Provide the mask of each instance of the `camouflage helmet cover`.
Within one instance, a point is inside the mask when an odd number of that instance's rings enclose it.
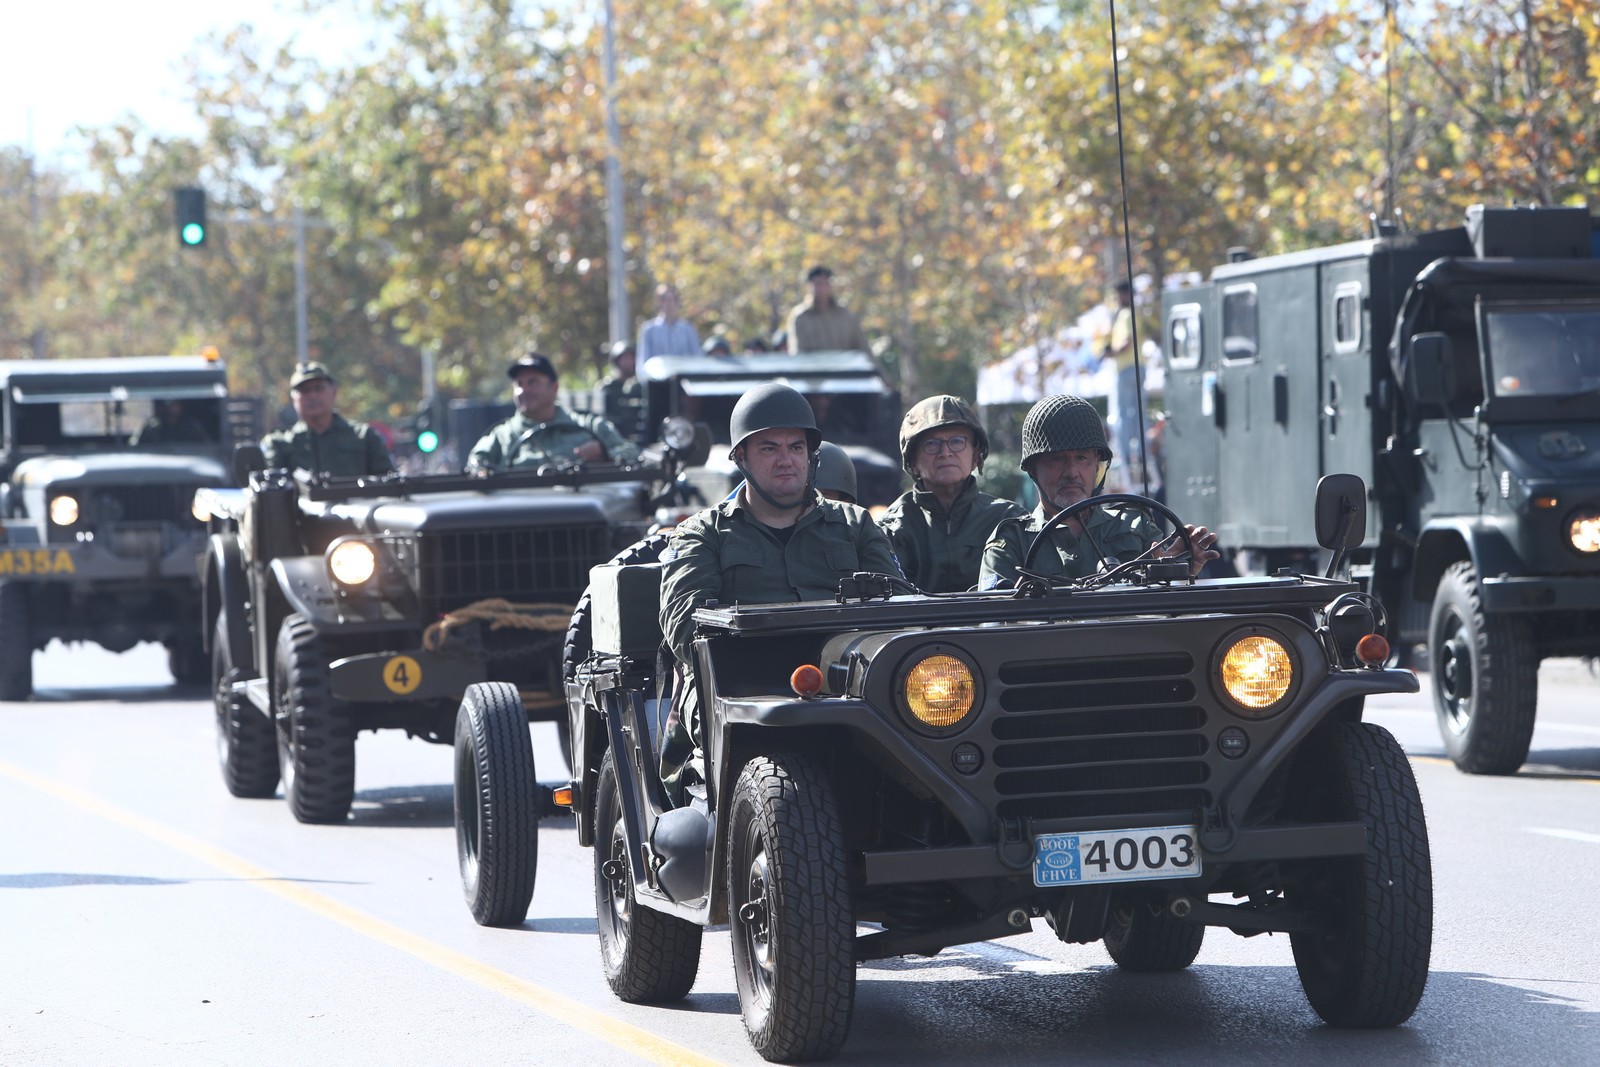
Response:
[[[1102,417],[1092,404],[1080,397],[1069,395],[1057,395],[1041,399],[1030,410],[1025,419],[1022,431],[1021,470],[1030,471],[1031,461],[1041,455],[1056,452],[1094,449],[1099,452],[1103,464],[1109,462],[1112,457]]]
[[[769,382],[746,391],[736,403],[730,418],[730,460],[747,437],[762,430],[784,428],[805,430],[810,450],[815,452],[821,442],[821,434],[816,424],[814,412],[806,398],[791,386]]]
[[[818,464],[814,487],[820,491],[833,491],[845,494],[851,503],[857,501],[857,475],[854,463],[844,448],[832,442],[823,441],[818,450]]]
[[[966,426],[973,431],[976,452],[975,467],[980,467],[988,455],[989,447],[988,437],[973,407],[961,398],[950,395],[937,395],[920,400],[908,410],[903,419],[899,433],[899,445],[904,469],[915,478],[913,455],[918,437],[931,430],[949,426]]]

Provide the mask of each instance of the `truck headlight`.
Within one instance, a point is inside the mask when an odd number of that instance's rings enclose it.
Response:
[[[962,658],[943,652],[935,652],[916,661],[906,674],[902,686],[903,699],[907,710],[922,725],[938,730],[946,730],[957,726],[970,714],[976,704],[976,684],[972,669]]]
[[[1234,711],[1248,718],[1266,718],[1276,710],[1290,690],[1294,676],[1293,661],[1287,648],[1278,640],[1262,634],[1251,634],[1234,639],[1222,653],[1218,662],[1218,675],[1223,689],[1237,706]]]
[[[52,524],[65,527],[75,525],[80,519],[80,506],[75,497],[68,495],[60,495],[51,499],[48,506],[49,518]]]
[[[1567,525],[1567,536],[1572,547],[1579,552],[1589,554],[1600,552],[1600,510],[1584,509],[1575,512],[1569,517]]]
[[[695,431],[693,423],[688,419],[681,416],[672,416],[663,420],[661,439],[667,446],[675,451],[683,451],[694,443]]]
[[[377,555],[370,544],[358,540],[345,540],[337,543],[330,549],[327,557],[329,572],[338,583],[345,586],[360,586],[370,580],[377,571]]]

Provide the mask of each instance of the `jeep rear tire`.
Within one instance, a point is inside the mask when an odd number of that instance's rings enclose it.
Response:
[[[345,821],[353,801],[355,770],[354,757],[354,733],[348,707],[333,698],[328,670],[329,656],[322,642],[303,615],[291,614],[285,619],[279,631],[274,668],[276,726],[285,796],[296,819],[304,823],[336,823]]]
[[[540,797],[527,715],[516,687],[506,682],[475,683],[466,689],[456,718],[454,741],[454,818],[458,860],[464,894],[476,923],[493,927],[517,926],[525,920],[533,894],[537,868]]]
[[[849,1032],[855,987],[854,926],[847,855],[833,791],[824,770],[809,757],[788,754],[753,758],[742,770],[733,793],[728,826],[728,906],[736,983],[745,1026],[753,1047],[768,1061],[791,1062],[827,1058],[838,1052]]]
[[[598,780],[594,858],[594,887],[601,959],[605,977],[614,994],[626,1003],[660,1003],[680,1000],[688,994],[697,974],[703,929],[694,923],[638,905],[624,831],[614,756],[609,749],[603,757]]]
[[[1120,969],[1140,973],[1156,973],[1183,970],[1194,962],[1203,943],[1205,926],[1182,922],[1140,900],[1112,912],[1103,940],[1107,952]]]
[[[27,587],[14,582],[0,583],[0,701],[23,701],[29,699],[33,691],[32,658],[34,649]]]
[[[1366,825],[1366,846],[1360,856],[1325,860],[1304,868],[1304,875],[1289,892],[1291,902],[1324,921],[1324,930],[1290,934],[1296,965],[1306,997],[1319,1016],[1332,1025],[1353,1029],[1397,1026],[1412,1015],[1422,995],[1428,974],[1433,916],[1430,849],[1422,806],[1412,769],[1402,748],[1389,732],[1371,723],[1332,723],[1296,766],[1303,785],[1302,808],[1309,819],[1358,822]]]
[[[1436,714],[1447,753],[1460,770],[1474,774],[1514,774],[1527,758],[1535,725],[1539,660],[1529,624],[1521,618],[1484,612],[1476,572],[1470,561],[1453,563],[1443,574],[1436,592],[1429,626],[1428,649]]]
[[[244,798],[269,798],[275,796],[279,780],[279,753],[273,722],[231,688],[236,675],[230,654],[225,620],[220,615],[215,624],[211,665],[218,759],[226,787],[232,796]]]

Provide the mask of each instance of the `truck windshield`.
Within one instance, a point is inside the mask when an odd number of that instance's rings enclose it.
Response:
[[[1600,306],[1579,308],[1569,307],[1554,308],[1487,309],[1484,320],[1493,394],[1502,397],[1561,397],[1600,390]]]

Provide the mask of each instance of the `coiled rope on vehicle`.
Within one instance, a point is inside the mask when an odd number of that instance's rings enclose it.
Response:
[[[492,631],[508,628],[544,632],[563,632],[567,630],[574,608],[571,604],[549,603],[520,604],[496,597],[475,602],[445,614],[423,632],[423,647],[431,652],[438,652],[448,640],[452,631],[471,622],[486,621]]]

